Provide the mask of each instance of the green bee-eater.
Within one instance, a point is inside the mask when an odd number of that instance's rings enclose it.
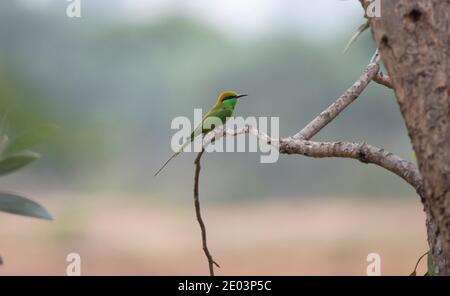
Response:
[[[203,117],[201,123],[198,127],[194,129],[189,138],[187,138],[185,142],[163,165],[155,174],[155,176],[174,158],[182,152],[184,148],[192,142],[195,138],[201,134],[205,135],[219,126],[224,124],[233,114],[234,109],[239,99],[248,95],[243,94],[239,95],[235,92],[231,91],[226,91],[219,94],[215,103],[212,107],[210,111]]]

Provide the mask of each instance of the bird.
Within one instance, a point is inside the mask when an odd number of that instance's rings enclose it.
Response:
[[[214,104],[204,117],[202,119],[201,123],[192,131],[191,136],[187,138],[185,142],[158,170],[153,176],[157,176],[171,160],[180,154],[186,146],[193,142],[196,137],[200,135],[205,135],[216,128],[220,126],[225,124],[228,119],[233,115],[235,107],[239,99],[247,96],[247,94],[238,94],[233,91],[222,91],[218,96]],[[215,124],[221,124],[216,126]]]

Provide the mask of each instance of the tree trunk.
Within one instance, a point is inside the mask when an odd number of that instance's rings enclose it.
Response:
[[[450,275],[450,115],[450,0],[381,0],[381,17],[369,19],[375,41],[378,46],[382,60],[391,78],[396,97],[402,113],[417,159],[424,185],[419,191],[427,217],[428,242],[432,251],[436,274]],[[367,8],[371,1],[363,0],[363,6]]]

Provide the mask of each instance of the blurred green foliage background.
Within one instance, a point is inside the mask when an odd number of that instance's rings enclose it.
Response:
[[[0,6],[0,113],[8,114],[9,132],[14,134],[42,122],[55,122],[62,128],[60,134],[40,149],[46,157],[21,173],[0,181],[2,187],[32,191],[119,192],[135,192],[176,201],[191,192],[194,154],[185,154],[173,161],[157,179],[152,174],[170,154],[170,139],[175,131],[170,129],[171,120],[176,116],[193,117],[193,108],[209,108],[218,92],[229,88],[251,95],[237,107],[237,116],[280,116],[280,136],[292,135],[336,98],[358,77],[375,49],[369,33],[365,33],[344,56],[340,53],[362,18],[342,22],[340,30],[320,31],[320,39],[292,30],[274,30],[253,36],[233,37],[194,14],[186,14],[177,9],[161,15],[136,20],[116,17],[121,9],[111,0],[106,8],[98,1],[83,1],[83,18],[70,20],[65,14],[66,1],[48,1],[41,9],[31,6],[24,1],[1,1]],[[412,195],[413,191],[399,178],[381,169],[350,160],[330,159],[312,159],[296,156],[282,156],[276,164],[259,164],[259,153],[216,153],[205,156],[202,186],[204,199],[230,200],[273,197],[358,195],[363,196]],[[393,93],[373,83],[354,104],[316,137],[322,140],[367,141],[411,160],[411,148]],[[324,20],[317,18],[317,27]]]

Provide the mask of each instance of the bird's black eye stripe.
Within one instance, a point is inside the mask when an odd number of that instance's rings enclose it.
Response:
[[[246,95],[248,94],[244,94],[240,95],[232,95],[223,99],[223,101],[231,99],[236,99],[244,97],[248,96]]]

